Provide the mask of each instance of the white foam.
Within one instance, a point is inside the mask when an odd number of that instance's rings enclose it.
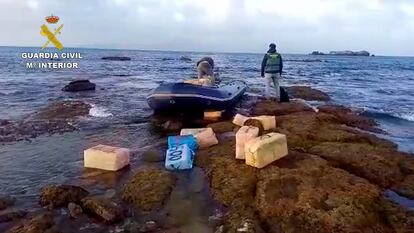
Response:
[[[106,117],[111,117],[114,115],[106,110],[108,109],[106,109],[92,104],[92,108],[89,111],[89,115],[93,117],[105,118]]]
[[[11,95],[21,93],[21,91],[17,90],[2,90],[1,92],[0,90],[0,95]]]
[[[410,121],[413,121],[414,123],[414,112],[409,112],[411,113],[404,113],[396,114],[397,117]]]

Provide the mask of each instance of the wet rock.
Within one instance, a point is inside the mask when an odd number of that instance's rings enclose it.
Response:
[[[115,197],[116,195],[116,190],[114,189],[109,189],[105,192],[104,197],[110,199],[111,199]]]
[[[256,199],[256,205],[259,215],[263,219],[270,232],[364,232],[379,229],[385,230],[386,226],[382,225],[380,218],[381,214],[377,206],[377,201],[381,194],[380,189],[363,179],[350,174],[343,170],[331,167],[315,160],[313,155],[297,154],[295,160],[299,159],[293,167],[289,168],[285,166],[279,167],[277,162],[275,166],[270,166],[260,170],[258,176]]]
[[[154,162],[159,162],[164,161],[165,157],[165,155],[160,153],[161,152],[153,149],[152,150],[144,151],[146,152],[142,153],[141,158],[142,161],[153,163]]]
[[[234,109],[238,112],[235,113],[239,113],[245,116],[249,116],[250,112],[248,110],[246,113],[246,109],[250,109],[253,106],[258,102],[266,99],[267,98],[258,95],[254,95],[244,94],[240,102],[237,106],[238,108]],[[263,90],[259,89],[258,92],[260,92]]]
[[[200,150],[195,158],[196,165],[202,167],[210,179],[210,183],[214,197],[225,205],[231,206],[234,202],[235,199],[245,204],[246,204],[253,200],[256,180],[255,169],[249,166],[245,166],[243,162],[237,161],[234,158],[235,144],[235,138],[226,142],[221,143],[217,146],[202,150]]]
[[[83,173],[80,180],[78,182],[72,183],[71,184],[77,185],[83,187],[90,187],[96,184],[101,184],[108,188],[112,188],[116,187],[119,183],[123,176],[125,170],[124,170],[117,172],[108,171],[90,168],[85,168],[84,170],[83,168]],[[106,191],[108,191],[109,192],[111,192],[110,189]]]
[[[72,218],[78,218],[83,212],[82,207],[78,205],[72,202],[68,204],[68,209],[69,213]]]
[[[180,56],[179,60],[182,61],[186,62],[190,62],[193,60],[191,58],[184,56]]]
[[[62,91],[71,92],[88,91],[95,90],[96,85],[88,80],[77,80],[71,82],[62,88]]]
[[[414,199],[414,175],[408,175],[399,183],[395,186],[393,188],[394,191],[403,196],[412,199]]]
[[[183,122],[177,119],[171,120],[164,119],[159,116],[157,116],[151,119],[151,124],[154,130],[158,133],[165,134],[174,133],[178,133],[181,129],[183,126]]]
[[[291,95],[295,98],[298,98],[310,101],[329,101],[330,99],[330,97],[325,93],[319,90],[306,86],[292,86],[286,88],[290,95]]]
[[[292,150],[306,151],[313,146],[321,142],[352,142],[369,144],[370,145],[385,148],[396,148],[396,145],[393,143],[370,134],[362,132],[337,123],[336,117],[330,114],[309,112],[304,112],[300,113],[297,113],[281,116],[277,118],[277,123],[278,131],[287,135],[288,143],[288,147]]]
[[[76,127],[72,124],[77,117],[88,115],[91,107],[90,105],[81,101],[60,101],[52,104],[36,113],[25,116],[23,121],[11,122],[8,124],[1,126],[0,124],[0,142],[7,142],[23,140],[28,140],[44,134],[51,134],[68,132],[76,130]]]
[[[256,186],[256,176],[254,167],[247,166],[241,161],[234,160],[235,142],[234,138],[228,141],[224,141],[214,147],[209,148],[204,150],[200,150],[195,158],[197,166],[201,166],[210,179],[210,186],[214,198],[229,208],[229,212],[225,218],[225,228],[226,232],[235,232],[240,226],[245,219],[250,219],[255,222],[255,228],[260,229],[260,225],[254,209],[251,205],[254,201]]]
[[[15,198],[14,198],[10,196],[4,196],[0,195],[0,210],[3,210],[14,205],[15,201],[16,201]]]
[[[232,137],[226,137],[226,140],[222,140],[219,144],[213,147],[202,149],[197,152],[197,156],[195,156],[194,161],[194,162],[197,167],[201,167],[210,179],[211,181],[211,173],[212,169],[211,168],[213,160],[211,159],[221,157],[231,158],[234,158],[235,144],[235,138],[234,136]]]
[[[119,221],[123,219],[124,215],[123,216],[123,211],[120,205],[108,199],[100,197],[87,197],[83,199],[82,198],[81,204],[83,209],[87,212],[99,217],[109,223],[114,223]]]
[[[158,227],[157,223],[154,221],[146,221],[144,225],[140,230],[140,232],[151,232],[157,229]]]
[[[130,182],[127,183],[124,187],[122,195],[123,200],[127,202],[132,203],[137,209],[146,211],[156,209],[162,206],[162,205],[165,200],[169,195],[175,182],[175,179],[172,174],[166,171],[153,167],[141,167],[136,173]]]
[[[128,61],[132,59],[130,57],[114,56],[106,56],[108,57],[103,57],[100,59],[105,60],[120,61]]]
[[[0,214],[0,223],[10,222],[15,221],[19,219],[23,218],[27,215],[27,211],[21,210],[17,210],[19,211],[13,211]]]
[[[230,211],[226,217],[225,232],[238,232],[259,233],[263,233],[265,232],[262,227],[261,221],[260,221],[258,216],[254,213],[253,209],[247,209],[243,212],[235,211],[234,210]]]
[[[240,201],[241,203],[247,205],[249,201],[253,200],[254,193],[256,180],[254,169],[247,166],[241,166],[233,161],[231,160],[234,158],[225,158],[215,157],[211,158],[212,162],[211,166],[211,186],[213,190],[214,197],[221,201],[224,205],[230,205],[235,204],[234,200]]]
[[[330,161],[333,166],[342,168],[353,174],[363,177],[376,184],[382,187],[388,187],[402,180],[403,176],[399,166],[401,161],[398,152],[387,149],[379,148],[369,145],[357,143],[335,143],[325,142],[311,148],[309,152],[320,156]]]
[[[216,210],[213,215],[209,216],[208,219],[209,225],[215,228],[221,226],[224,222],[224,215],[221,211],[217,210]]]
[[[257,229],[257,227],[254,221],[249,219],[244,219],[236,229],[236,232],[256,233],[260,232],[264,232],[264,231],[260,229],[261,230]]]
[[[214,233],[225,233],[225,229],[224,225],[222,225],[218,226],[215,230]]]
[[[125,233],[141,233],[156,232],[160,232],[162,231],[157,231],[159,228],[158,224],[154,221],[151,220],[144,223],[135,222],[128,219],[129,220],[126,220],[120,231],[116,231],[118,232]],[[163,230],[162,232],[169,232],[164,230]]]
[[[408,211],[405,207],[401,206],[383,198],[379,199],[379,207],[382,214],[382,221],[386,224],[392,229],[396,232],[401,233],[410,232],[414,232],[414,211]]]
[[[176,132],[181,130],[182,127],[183,129],[183,124],[181,122],[177,121],[168,121],[163,124],[163,129],[170,132]]]
[[[345,124],[349,126],[359,128],[363,130],[379,133],[383,133],[384,132],[380,129],[376,127],[379,125],[375,122],[375,120],[367,117],[361,116],[349,109],[343,106],[335,105],[325,105],[318,107],[319,111],[324,113],[328,113],[333,115],[337,117],[336,121],[341,124]]]
[[[318,107],[319,112],[329,113],[330,114],[337,115],[341,115],[352,114],[353,112],[351,109],[341,105],[326,104]]]
[[[325,160],[318,156],[310,154],[293,151],[290,151],[288,156],[286,156],[275,162],[272,165],[276,166],[281,169],[292,169],[317,170],[322,169],[325,167],[329,166],[329,162]]]
[[[51,134],[69,132],[76,130],[76,127],[64,120],[46,120],[36,121],[31,120],[31,121],[20,122],[16,122],[9,124],[5,126],[0,126],[0,142],[10,142],[24,140],[29,140],[43,134]]]
[[[82,101],[59,101],[61,102],[56,102],[51,104],[45,108],[37,112],[33,115],[33,118],[37,120],[41,120],[64,119],[69,120],[73,119],[77,117],[88,115],[91,107],[91,105],[86,103]]]
[[[197,193],[201,193],[206,185],[206,178],[204,173],[203,170],[197,167],[194,167],[191,171],[190,181],[189,188],[190,192]]]
[[[42,188],[39,202],[41,206],[60,207],[66,206],[71,202],[79,204],[81,200],[87,196],[89,192],[82,188],[77,186],[67,185],[59,185],[57,186],[47,186]]]
[[[229,132],[235,131],[233,130],[237,127],[231,122],[227,121],[222,121],[224,122],[220,122],[209,124],[206,126],[212,128],[215,133],[217,134]]]
[[[250,116],[250,112],[246,109],[250,107],[251,106],[247,106],[244,108],[235,108],[233,112],[233,116],[237,114],[240,114],[246,116]]]
[[[314,111],[311,107],[300,101],[291,101],[287,103],[279,103],[275,101],[269,100],[265,100],[256,103],[251,110],[252,115],[256,116],[261,115],[273,115],[277,116],[290,114],[300,112],[314,112]]]
[[[264,130],[262,123],[258,120],[254,119],[249,119],[243,123],[243,125],[248,126],[257,127],[259,130],[259,134],[257,135],[261,136],[263,134]]]
[[[261,232],[264,228],[268,232],[359,232],[374,231],[387,232],[389,225],[381,221],[383,213],[381,205],[378,201],[381,197],[381,189],[364,179],[351,174],[346,171],[330,166],[331,162],[314,155],[291,151],[289,155],[261,170],[251,169],[233,158],[234,150],[234,139],[220,144],[215,148],[201,149],[196,157],[196,164],[204,169],[210,178],[211,187],[214,198],[228,207],[229,211],[224,220],[225,233],[245,229],[249,232]]]
[[[234,137],[235,139],[236,132],[232,131],[234,132],[229,132],[217,134],[216,135],[220,145],[221,142],[225,142],[233,139]]]
[[[414,161],[409,155],[396,151],[395,144],[367,133],[362,132],[344,125],[335,114],[321,112],[317,113],[308,110],[285,114],[268,101],[261,101],[269,104],[270,109],[262,108],[261,114],[271,115],[275,112],[282,115],[277,117],[277,131],[288,135],[289,155],[260,170],[248,167],[241,161],[234,160],[235,141],[233,136],[221,140],[219,145],[198,151],[194,163],[205,171],[209,179],[213,197],[228,208],[222,227],[224,232],[236,232],[241,229],[253,232],[259,232],[263,230],[267,232],[404,232],[399,229],[412,229],[414,221],[406,213],[392,209],[382,202],[382,188],[389,187],[410,193],[411,175],[414,175]],[[395,213],[396,217],[391,216]]]
[[[7,231],[9,233],[47,233],[58,232],[54,226],[53,214],[51,213],[45,213],[36,216],[30,219],[21,223]]]
[[[398,152],[398,155],[402,158],[400,163],[399,165],[401,170],[404,175],[407,175],[414,174],[414,157],[412,153],[411,154],[400,152]]]

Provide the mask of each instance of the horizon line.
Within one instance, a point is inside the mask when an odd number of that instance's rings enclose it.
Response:
[[[160,52],[166,52],[199,53],[208,53],[237,54],[263,54],[267,52],[241,52],[219,51],[202,51],[180,50],[174,50],[152,49],[148,49],[126,48],[113,48],[93,47],[83,46],[79,46],[77,47],[65,47],[63,48],[72,49],[79,49],[102,50],[110,50],[137,51]],[[322,57],[327,56],[340,56],[345,57],[342,55],[332,55],[328,53],[330,52],[323,54],[325,55],[312,55],[313,50],[312,52],[308,53],[294,53],[286,52],[288,53],[283,53],[281,54],[294,55],[299,55],[320,56]],[[374,56],[372,57],[414,57],[414,55],[377,55],[373,53],[370,53],[370,58],[373,54]],[[6,45],[0,45],[0,48],[8,47],[13,48],[41,48],[38,46],[28,46]],[[362,56],[348,56],[351,57],[364,57]],[[344,50],[334,50],[337,51],[346,51]],[[319,52],[321,51],[319,50],[315,50]],[[50,48],[45,48],[48,49],[52,49]],[[348,51],[352,51],[354,50],[350,50]],[[58,52],[60,51],[55,51]]]

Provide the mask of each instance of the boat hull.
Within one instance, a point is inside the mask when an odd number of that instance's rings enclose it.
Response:
[[[218,87],[207,87],[185,83],[174,83],[162,84],[157,88],[146,98],[149,105],[153,110],[160,111],[178,110],[182,111],[209,110],[224,110],[232,108],[240,100],[247,88],[245,82],[237,82],[225,85]]]

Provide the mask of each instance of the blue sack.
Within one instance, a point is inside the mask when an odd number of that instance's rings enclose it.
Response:
[[[169,148],[166,153],[165,166],[166,170],[183,170],[192,169],[193,165],[194,156],[194,152],[189,148],[187,144],[183,144],[178,146]]]
[[[195,150],[199,147],[198,146],[196,138],[192,135],[187,135],[183,136],[169,136],[168,139],[168,148],[170,148],[185,144],[187,144],[190,150],[191,149],[193,151],[197,151]]]

